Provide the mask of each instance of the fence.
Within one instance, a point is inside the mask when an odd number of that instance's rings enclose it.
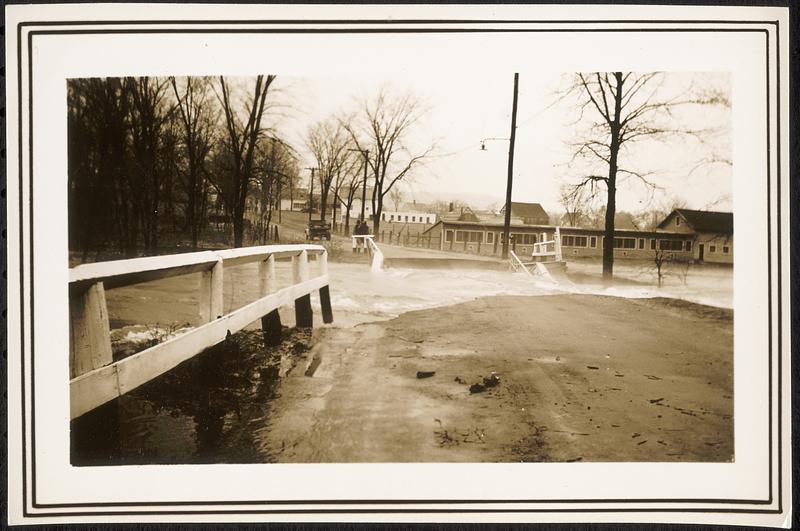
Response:
[[[73,419],[141,385],[225,339],[228,333],[236,332],[260,318],[267,338],[272,345],[280,341],[281,326],[278,308],[294,302],[297,327],[312,327],[311,292],[319,290],[323,321],[328,324],[333,320],[330,302],[327,251],[320,245],[273,245],[95,263],[78,266],[70,270],[70,414]],[[108,315],[105,297],[105,290],[171,277],[192,274],[201,273],[198,303],[201,324],[194,329],[121,360],[113,362]],[[227,314],[223,310],[223,268],[258,261],[259,299]],[[276,259],[289,257],[292,261],[292,285],[278,290],[275,267]],[[318,276],[310,277],[308,255],[316,255],[319,266]]]

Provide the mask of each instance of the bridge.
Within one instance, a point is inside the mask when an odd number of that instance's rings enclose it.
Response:
[[[215,251],[208,251],[86,264],[70,269],[69,282],[70,312],[70,414],[73,419],[146,383],[259,319],[268,343],[280,342],[281,324],[277,308],[294,303],[297,327],[312,327],[311,293],[318,290],[324,323],[331,323],[333,318],[330,300],[327,250],[319,245],[274,245]],[[200,273],[198,305],[200,325],[186,332],[114,363],[105,293],[109,290],[160,279]],[[259,299],[227,314],[223,313],[223,279],[225,267],[258,262]],[[275,261],[292,260],[292,285],[279,288],[276,278]],[[318,272],[315,276],[310,276],[309,257],[316,259]]]

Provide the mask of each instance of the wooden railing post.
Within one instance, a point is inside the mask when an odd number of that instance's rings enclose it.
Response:
[[[85,292],[70,298],[70,379],[113,362],[109,325],[104,286],[102,282],[93,283]]]
[[[324,324],[329,324],[333,322],[333,317],[330,297],[329,286],[327,284],[319,289],[320,302],[323,320]],[[326,250],[318,255],[320,275],[328,275],[328,254]]]
[[[200,324],[208,323],[222,316],[223,314],[223,262],[220,258],[210,269],[201,273],[199,301]]]
[[[311,306],[310,293],[295,300],[295,307],[296,327],[301,328],[311,328],[313,325],[313,312]],[[297,255],[292,258],[293,268],[293,281],[295,285],[309,280],[309,275],[308,256],[307,251],[303,250]]]
[[[275,259],[274,255],[270,255],[266,260],[259,262],[259,294],[262,298],[275,292],[277,288],[276,274],[275,269]],[[282,335],[282,327],[278,308],[261,317],[261,320],[263,337],[266,345],[271,346],[276,346],[281,343]]]

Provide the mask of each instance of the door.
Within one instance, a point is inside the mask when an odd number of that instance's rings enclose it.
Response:
[[[704,259],[704,244],[700,243],[702,244],[699,244],[699,254],[698,259],[699,261],[703,261]]]

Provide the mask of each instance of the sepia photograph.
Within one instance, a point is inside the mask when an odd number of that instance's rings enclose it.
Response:
[[[392,6],[59,4],[6,7],[8,158],[8,519],[13,524],[153,522],[631,522],[786,526],[791,524],[788,80],[788,13],[785,9],[666,6]]]
[[[545,75],[533,73],[508,75],[296,78],[270,74],[247,77],[139,77],[68,79],[70,290],[71,460],[74,465],[175,463],[733,461],[733,228],[730,140],[730,81],[726,73],[586,72]]]

